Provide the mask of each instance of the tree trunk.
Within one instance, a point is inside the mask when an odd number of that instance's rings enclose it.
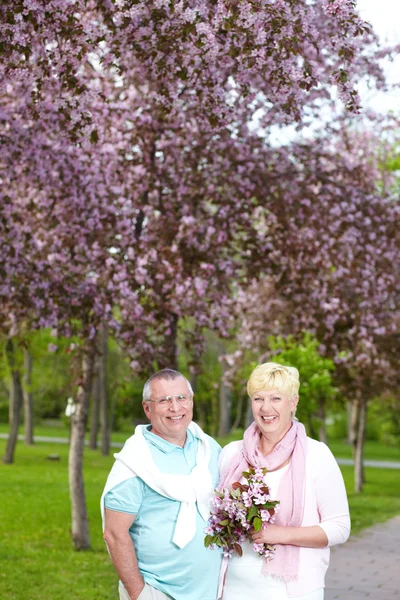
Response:
[[[114,389],[111,398],[110,406],[108,416],[108,433],[109,445],[111,445],[111,433],[113,430],[114,424],[115,410],[117,402],[117,389]]]
[[[326,422],[325,405],[325,398],[320,396],[319,401],[319,415],[321,423],[321,425],[319,433],[319,440],[324,443],[326,444],[327,442]]]
[[[190,378],[190,382],[194,396],[196,394],[197,390],[198,374],[196,373],[191,373]]]
[[[350,442],[352,446],[353,450],[353,458],[354,456],[355,450],[357,442],[358,432],[358,427],[361,401],[359,393],[357,393],[351,402],[351,410],[350,433]]]
[[[355,480],[354,482],[355,492],[360,493],[362,490],[365,479],[364,468],[364,447],[366,423],[366,401],[362,398],[360,402],[358,426],[354,457],[354,476]]]
[[[107,326],[103,323],[100,333],[100,352],[98,376],[99,380],[100,412],[101,434],[101,453],[105,456],[109,455],[110,449],[110,440],[109,413],[108,390],[107,365],[108,361],[108,331]]]
[[[196,420],[197,424],[204,430],[207,429],[206,408],[204,405],[198,402],[195,402]]]
[[[73,545],[76,550],[84,550],[90,548],[90,543],[83,475],[83,457],[85,432],[88,414],[88,409],[94,366],[95,346],[93,345],[83,350],[81,379],[77,390],[75,411],[71,418],[71,431],[69,457],[69,483],[71,503],[72,523],[72,537]]]
[[[198,401],[196,399],[197,383],[198,377],[197,373],[191,373],[190,378],[190,383],[193,391],[194,397],[194,418],[199,426],[204,430],[206,426],[206,414],[205,407]]]
[[[20,373],[16,365],[15,352],[14,345],[12,339],[8,339],[6,346],[6,358],[8,366],[10,370],[11,378],[9,398],[10,396],[10,429],[3,461],[6,464],[12,464],[14,461],[14,454],[18,436],[18,431],[21,419],[21,414],[23,403],[23,394]]]
[[[221,379],[219,387],[219,422],[218,437],[225,437],[230,432],[231,414],[231,408],[232,396],[231,391],[224,383],[222,377]]]
[[[91,402],[90,436],[89,443],[89,447],[94,450],[97,449],[97,443],[100,421],[100,398],[99,375],[99,357],[95,359],[92,387]]]
[[[254,419],[252,409],[252,403],[251,398],[248,397],[246,414],[245,423],[245,430],[252,423]]]
[[[179,317],[174,313],[170,313],[167,317],[169,324],[169,332],[166,336],[165,343],[165,354],[162,359],[159,360],[159,369],[168,368],[177,370],[178,366],[178,354],[177,343],[178,325]]]
[[[354,400],[352,401],[351,418],[351,441],[353,450],[354,470],[354,490],[361,493],[365,477],[364,476],[364,445],[366,421],[366,401],[362,395],[361,392],[357,391]]]
[[[353,406],[353,402],[349,401],[348,400],[347,407],[347,438],[346,443],[350,445],[352,444],[352,420]]]
[[[239,426],[241,422],[242,418],[244,401],[245,401],[245,397],[241,394],[238,401],[235,419],[233,425],[232,423],[231,431],[235,431]]]
[[[208,407],[207,407],[211,414],[211,418],[209,420],[209,432],[212,437],[216,437],[218,430],[218,426],[219,422],[218,417],[219,410],[218,409],[218,403],[219,403],[216,391],[214,389],[210,395],[210,402]]]
[[[24,414],[24,440],[26,445],[33,445],[34,441],[33,436],[33,398],[31,390],[32,382],[32,357],[28,349],[24,347],[24,385],[23,392]]]

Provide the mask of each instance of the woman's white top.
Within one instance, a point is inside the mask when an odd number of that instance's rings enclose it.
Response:
[[[291,597],[300,600],[322,600],[325,574],[329,563],[329,546],[345,542],[350,534],[350,522],[347,498],[342,476],[336,461],[328,447],[322,443],[307,437],[306,482],[304,512],[302,526],[319,525],[325,532],[328,538],[328,546],[324,548],[300,548],[299,559],[299,576],[298,581],[286,584],[279,579],[262,573],[264,559],[254,552],[250,542],[243,543],[243,557],[234,556],[229,561],[222,600],[244,600],[248,599],[263,600],[286,600]],[[265,481],[270,489],[271,499],[284,501],[277,496],[281,479],[289,467],[288,465],[283,468],[266,474]],[[243,441],[231,443],[223,449],[220,459],[220,472],[224,471]]]

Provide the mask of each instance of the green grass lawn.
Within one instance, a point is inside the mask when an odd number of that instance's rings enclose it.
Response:
[[[72,549],[70,534],[70,514],[67,465],[68,445],[39,443],[29,449],[20,442],[16,450],[16,461],[14,465],[0,464],[1,497],[0,510],[0,597],[9,600],[113,600],[117,600],[117,579],[102,540],[99,506],[99,499],[109,470],[113,461],[113,457],[102,457],[97,451],[85,450],[85,484],[91,535],[92,551],[76,552]],[[353,526],[353,534],[374,523],[384,521],[400,512],[400,479],[398,470],[367,468],[365,490],[361,495],[353,494],[353,471],[351,467],[342,467],[348,492]],[[59,453],[61,461],[53,462],[45,458],[52,453]],[[4,454],[5,440],[0,440],[0,454]]]
[[[0,464],[1,498],[0,509],[0,597],[9,600],[117,600],[117,579],[102,539],[99,500],[107,474],[113,462],[113,457],[102,457],[95,451],[85,450],[85,483],[92,547],[92,551],[76,552],[72,550],[70,531],[70,513],[67,465],[68,445],[41,444],[28,448],[19,442],[16,451],[16,461],[14,465]],[[58,462],[51,462],[45,458],[51,453],[58,453],[62,459]],[[4,453],[5,441],[0,439],[0,453]]]
[[[386,446],[376,441],[368,440],[365,442],[364,453],[364,458],[374,460],[393,461],[400,462],[400,446]],[[328,444],[334,455],[339,458],[352,458],[352,449],[350,445],[338,440],[330,440]]]
[[[365,458],[370,459],[392,461],[400,462],[400,447],[385,446],[375,441],[367,440],[365,444]],[[45,420],[42,424],[35,426],[34,434],[38,436],[68,438],[69,432],[67,427],[63,421],[59,420],[55,420],[47,422]],[[352,454],[351,446],[340,440],[330,440],[329,445],[334,455],[339,458],[351,458]],[[134,426],[128,422],[122,423],[121,431],[113,432],[111,438],[113,442],[124,443],[127,438],[133,434]],[[222,439],[217,438],[222,447],[233,440],[241,439],[243,435],[243,431],[239,430]],[[8,424],[0,423],[0,433],[8,433],[9,429]],[[89,431],[86,435],[86,439],[89,439]],[[23,433],[22,426],[19,433]]]
[[[349,466],[341,466],[341,470],[344,477],[346,487],[349,501],[352,526],[352,535],[356,534],[365,528],[387,520],[395,516],[400,514],[400,471],[393,469],[382,469],[370,467],[365,469],[366,480],[362,494],[354,493],[354,484],[353,486],[354,474],[353,467]]]
[[[69,429],[62,420],[55,420],[48,423],[45,421],[41,424],[35,426],[34,431],[34,436],[55,437],[63,438],[67,439],[69,435]],[[127,438],[134,433],[134,426],[127,423],[123,425],[122,431],[112,432],[111,439],[115,442],[124,443]],[[9,425],[5,423],[0,423],[0,432],[5,434],[9,432]],[[86,439],[89,440],[90,433],[86,432]],[[23,426],[21,426],[19,432],[23,435]],[[100,444],[100,434],[98,439]]]

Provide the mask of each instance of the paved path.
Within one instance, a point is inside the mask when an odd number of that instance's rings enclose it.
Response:
[[[384,523],[374,526],[349,539],[346,544],[332,548],[330,565],[326,579],[325,600],[400,600],[400,565],[399,560],[400,538],[400,515]]]
[[[400,469],[400,462],[392,461],[372,460],[364,460],[364,464],[365,466],[381,468]],[[342,465],[353,465],[354,463],[353,459],[337,458],[337,462]],[[400,600],[400,594],[398,599]]]
[[[365,460],[364,465],[368,467],[386,468],[395,469],[400,469],[400,462],[392,461],[369,460]],[[55,443],[68,444],[69,442],[68,438],[62,437],[56,437],[34,436],[34,440],[37,442],[42,442]],[[337,458],[337,463],[344,465],[353,465],[353,460],[345,458]],[[111,447],[116,448],[122,448],[124,443],[117,442],[111,442]],[[4,433],[0,433],[0,439],[8,439],[8,434]],[[18,437],[19,440],[23,440],[24,437],[21,433]],[[90,443],[86,440],[85,443],[87,445]],[[400,593],[399,595],[399,600],[400,600]]]

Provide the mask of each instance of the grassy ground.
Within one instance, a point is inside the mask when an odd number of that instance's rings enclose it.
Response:
[[[354,484],[353,486],[354,473],[353,468],[349,466],[341,466],[342,475],[343,474],[348,495],[352,525],[352,535],[356,534],[365,528],[387,520],[395,516],[400,514],[400,479],[398,470],[390,469],[366,468],[365,473],[366,479],[363,491],[361,494],[354,493]]]
[[[102,539],[99,509],[99,500],[107,474],[113,462],[111,457],[101,457],[94,451],[86,450],[85,461],[85,483],[92,545],[93,549],[87,552],[76,552],[71,549],[70,526],[70,514],[67,467],[68,445],[40,444],[28,449],[20,443],[17,448],[15,465],[0,464],[1,497],[0,510],[0,597],[9,600],[111,600],[117,598],[116,589],[117,580]],[[45,457],[54,452],[60,455],[61,460],[57,462],[48,461]],[[0,452],[4,453],[5,441],[0,440]]]
[[[85,483],[92,544],[92,551],[75,553],[71,548],[67,463],[68,445],[40,443],[29,449],[20,442],[17,447],[15,465],[0,464],[1,497],[0,510],[0,597],[9,600],[117,600],[116,578],[102,539],[99,509],[99,500],[106,477],[113,461],[113,457],[101,457],[98,452],[85,449]],[[376,522],[384,521],[400,512],[400,478],[396,470],[367,468],[365,490],[360,496],[353,493],[353,471],[351,467],[342,467],[349,496],[354,533]],[[60,455],[60,462],[49,461],[46,457],[53,452]],[[4,452],[5,440],[0,440],[0,455]]]
[[[400,446],[385,446],[376,441],[368,440],[365,442],[364,455],[365,459],[389,461],[393,461],[400,462]],[[352,458],[352,447],[340,440],[329,440],[329,446],[335,456],[339,458]]]
[[[56,421],[45,422],[34,427],[34,435],[37,436],[68,438],[69,434],[69,430],[62,420]],[[123,443],[129,435],[133,434],[134,428],[126,424],[121,432],[112,432],[112,441]],[[9,429],[8,424],[0,423],[0,433],[8,433]],[[90,434],[88,431],[85,439],[89,439]],[[23,434],[23,428],[21,425],[20,429],[20,433]]]

